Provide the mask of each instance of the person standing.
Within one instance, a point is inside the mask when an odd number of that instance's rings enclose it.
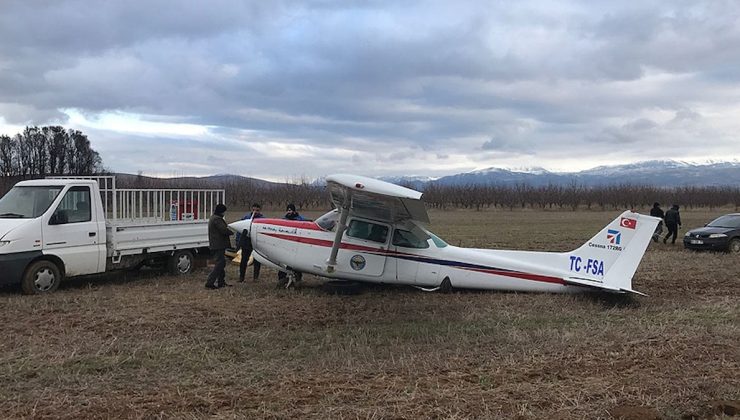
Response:
[[[283,219],[299,221],[304,221],[305,219],[297,212],[294,204],[289,203],[286,208],[286,212]],[[278,285],[286,281],[288,276],[286,272],[282,271],[278,271]],[[296,273],[296,281],[300,281],[302,278],[302,273]]]
[[[665,213],[665,222],[668,232],[663,241],[666,244],[669,237],[673,236],[672,242],[670,243],[675,244],[678,234],[678,229],[681,225],[681,220],[679,210],[679,206],[675,204]]]
[[[239,282],[244,282],[249,259],[253,251],[251,239],[246,229],[243,233],[237,233],[236,242],[241,250],[241,260],[239,270]],[[262,218],[264,217],[261,211],[261,205],[255,202],[252,206],[252,211],[244,216],[241,220],[246,220]],[[257,281],[259,277],[261,265],[256,259],[253,263],[253,281]]]
[[[286,210],[286,214],[284,215],[284,219],[302,221],[306,220],[296,211],[296,208],[294,204],[291,203],[287,205]]]
[[[224,204],[220,203],[215,206],[214,214],[210,218],[208,224],[209,247],[215,260],[215,265],[208,277],[205,287],[209,289],[217,289],[228,285],[225,281],[225,250],[230,247],[230,237],[233,233],[228,228],[224,219],[224,215],[227,208]]]
[[[664,211],[660,208],[660,204],[657,202],[655,202],[650,212],[650,216],[656,217],[661,219],[656,227],[655,231],[652,237],[654,242],[658,242],[659,239],[663,230],[663,220],[665,216]]]

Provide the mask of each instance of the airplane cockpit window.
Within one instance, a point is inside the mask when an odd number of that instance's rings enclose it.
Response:
[[[393,241],[393,245],[402,247],[411,248],[415,248],[420,249],[429,248],[428,237],[424,238],[419,236],[413,232],[407,230],[397,229],[394,232]],[[426,236],[421,230],[416,233]]]
[[[320,228],[326,231],[333,231],[335,230],[339,215],[338,209],[335,209],[330,211],[318,218],[315,222]]]
[[[428,231],[425,232],[431,237],[431,238],[435,245],[439,248],[443,248],[448,246],[448,244],[443,240],[434,234]]]
[[[388,233],[388,227],[360,220],[352,220],[350,223],[346,235],[352,237],[380,243],[384,243],[387,241]]]

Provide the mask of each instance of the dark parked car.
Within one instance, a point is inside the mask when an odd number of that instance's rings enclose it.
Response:
[[[691,230],[684,235],[684,245],[686,249],[705,250],[719,250],[740,253],[740,213],[734,213],[721,216],[703,227]]]

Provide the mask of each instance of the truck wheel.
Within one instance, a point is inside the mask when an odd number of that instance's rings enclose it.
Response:
[[[29,266],[24,274],[21,285],[24,294],[36,294],[51,293],[57,289],[62,279],[61,273],[56,264],[48,260],[40,260],[33,263]]]
[[[730,242],[728,246],[728,248],[729,252],[734,253],[740,253],[740,238],[733,238]]]
[[[189,251],[183,250],[179,250],[174,253],[168,260],[168,270],[170,274],[175,275],[186,275],[192,272],[194,263],[194,259],[192,253]]]

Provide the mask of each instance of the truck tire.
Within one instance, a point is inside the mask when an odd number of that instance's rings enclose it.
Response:
[[[62,274],[57,265],[51,261],[47,260],[40,260],[32,263],[26,270],[21,283],[22,289],[24,294],[40,294],[51,293],[57,289],[62,279]]]
[[[169,273],[173,275],[186,275],[191,273],[193,269],[194,263],[194,259],[193,255],[190,251],[184,250],[178,250],[168,259],[168,263],[167,268]]]

